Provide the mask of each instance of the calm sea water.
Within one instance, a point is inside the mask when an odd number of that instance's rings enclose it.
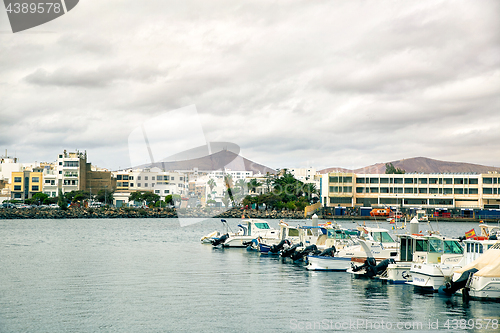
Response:
[[[279,258],[270,258],[242,249],[219,250],[199,243],[200,237],[221,227],[219,220],[212,219],[182,228],[176,219],[75,219],[71,220],[0,220],[0,332],[238,332],[341,331],[402,331],[409,329],[421,331],[500,331],[490,323],[486,330],[487,320],[500,318],[500,303],[473,301],[465,304],[460,297],[445,298],[437,295],[416,293],[409,285],[389,285],[376,281],[353,279],[348,273],[332,272],[309,272],[302,265],[285,262]],[[459,236],[477,225],[473,223],[439,223],[440,232],[450,236]],[[228,220],[234,231],[239,220]],[[356,227],[353,222],[342,222],[343,226]],[[278,220],[268,220],[276,228]],[[381,226],[389,228],[389,224],[382,222]],[[472,324],[476,330],[466,330]],[[307,221],[288,221],[293,224]],[[427,225],[422,225],[421,230],[428,229]]]

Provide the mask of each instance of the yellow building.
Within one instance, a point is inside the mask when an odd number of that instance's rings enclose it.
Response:
[[[12,172],[11,197],[13,199],[17,199],[22,200],[31,198],[34,194],[42,191],[43,177],[43,171],[39,169],[35,169],[32,171],[27,170],[19,172]]]

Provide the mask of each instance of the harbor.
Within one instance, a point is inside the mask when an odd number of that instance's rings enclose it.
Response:
[[[162,332],[196,331],[211,332],[229,331],[266,332],[315,331],[391,331],[412,330],[422,332],[445,330],[457,332],[469,330],[456,325],[479,327],[482,323],[482,332],[494,332],[492,324],[500,312],[500,303],[476,301],[465,303],[460,296],[442,297],[437,294],[417,293],[411,285],[394,285],[367,279],[355,279],[345,272],[308,271],[303,264],[285,262],[278,257],[265,257],[242,248],[218,249],[199,243],[199,237],[220,227],[220,219],[211,219],[182,228],[174,219],[134,219],[0,220],[2,235],[0,241],[2,269],[0,273],[0,303],[2,332],[38,332],[42,331],[107,332],[131,331]],[[478,223],[440,223],[439,227],[443,234],[459,237]],[[311,224],[308,220],[285,221],[290,225]],[[227,219],[231,228],[235,229],[242,219]],[[272,228],[278,228],[279,220],[266,220]],[[344,222],[343,226],[351,228],[358,223]],[[366,221],[368,227],[377,227],[374,221]]]

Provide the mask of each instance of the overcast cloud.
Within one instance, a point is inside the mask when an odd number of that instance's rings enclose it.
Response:
[[[310,166],[355,168],[398,159],[422,156],[438,159],[500,166],[500,3],[496,1],[256,1],[82,0],[72,11],[52,22],[12,35],[5,9],[0,7],[0,148],[18,156],[22,162],[53,161],[61,150],[87,150],[92,164],[113,169],[129,166],[128,137],[141,123],[170,111],[191,105],[196,105],[206,140],[232,142],[240,146],[244,157],[273,168]]]

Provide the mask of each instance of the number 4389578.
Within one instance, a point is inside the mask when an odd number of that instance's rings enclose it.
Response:
[[[60,3],[9,3],[5,10],[9,13],[13,13],[17,14],[22,13],[26,14],[27,13],[60,13],[62,9]]]

